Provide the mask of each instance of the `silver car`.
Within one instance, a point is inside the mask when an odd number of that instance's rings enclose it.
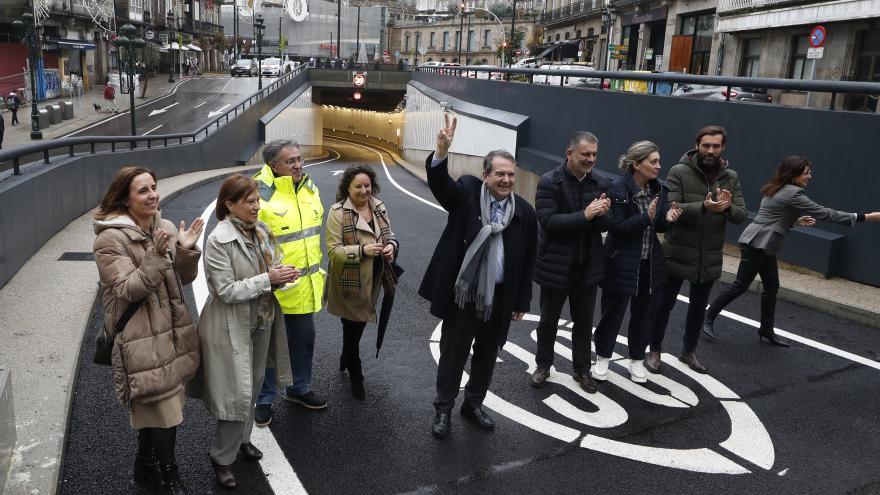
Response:
[[[693,84],[680,84],[671,94],[672,96],[696,99],[719,100],[723,101],[728,99],[728,87],[724,86]],[[760,90],[750,89],[746,89],[739,87],[730,87],[729,98],[732,101],[740,101],[766,103],[772,103],[772,97],[768,94]]]

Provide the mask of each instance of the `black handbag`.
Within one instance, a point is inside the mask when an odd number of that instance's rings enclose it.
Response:
[[[108,337],[105,331],[101,329],[97,336],[95,346],[95,353],[93,358],[93,362],[100,365],[111,366],[111,355],[116,335],[122,332],[130,319],[139,308],[144,300],[140,300],[129,305],[117,323],[112,337]]]

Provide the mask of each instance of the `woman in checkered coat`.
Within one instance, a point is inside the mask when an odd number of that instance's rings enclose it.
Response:
[[[340,372],[348,369],[353,395],[363,401],[365,394],[359,350],[360,340],[367,322],[377,322],[376,306],[381,288],[393,290],[394,282],[391,263],[396,258],[399,246],[394,234],[383,202],[373,195],[380,191],[375,172],[370,166],[354,165],[347,168],[342,175],[336,197],[336,203],[331,206],[326,223],[325,239],[329,262],[329,281],[325,286],[324,297],[327,311],[341,318],[343,330],[343,347],[340,359]]]

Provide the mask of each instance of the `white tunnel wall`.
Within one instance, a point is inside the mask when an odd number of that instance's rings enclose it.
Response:
[[[310,86],[298,97],[275,117],[266,127],[266,142],[278,139],[286,139],[295,141],[301,145],[306,156],[318,156],[322,153],[323,139],[323,113],[320,105],[312,103],[312,90]]]
[[[405,116],[403,112],[381,112],[324,105],[323,110],[323,127],[331,131],[351,133],[371,137],[392,145],[400,150],[404,134]]]

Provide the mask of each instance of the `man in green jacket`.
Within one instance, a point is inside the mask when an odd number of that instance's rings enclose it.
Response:
[[[660,291],[650,349],[646,356],[645,368],[659,374],[661,346],[668,320],[684,280],[688,280],[690,288],[690,300],[685,325],[682,352],[678,359],[696,372],[707,373],[706,369],[698,360],[695,351],[713,283],[721,276],[726,226],[728,222],[739,224],[746,220],[747,213],[737,173],[729,167],[722,154],[726,146],[726,132],[722,126],[706,126],[698,132],[695,139],[696,149],[687,152],[670,171],[666,180],[670,188],[668,198],[670,202],[677,202],[684,212],[666,235],[663,247],[669,274],[666,286]]]

